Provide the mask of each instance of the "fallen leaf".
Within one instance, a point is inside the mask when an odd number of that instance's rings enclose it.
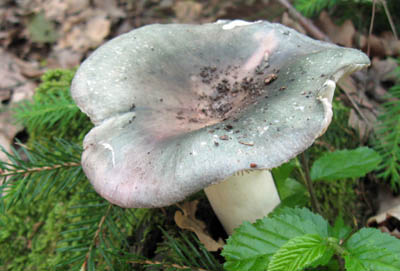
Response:
[[[97,16],[93,17],[87,22],[85,31],[84,32],[85,36],[90,40],[89,48],[95,48],[100,45],[110,32],[111,24],[110,20],[106,18],[105,14],[102,14]]]
[[[348,125],[352,128],[358,132],[359,138],[361,142],[365,142],[368,138],[372,130],[372,127],[366,121],[359,117],[355,110],[353,109],[351,109],[348,121]]]
[[[174,11],[176,15],[178,22],[183,23],[191,23],[196,22],[199,18],[203,9],[203,5],[200,3],[189,1],[178,1],[173,8]]]
[[[394,72],[398,65],[396,59],[389,58],[382,60],[376,57],[373,57],[371,67],[368,71],[368,83],[365,87],[369,97],[373,97],[373,99],[381,103],[386,102],[388,98],[387,95],[387,91],[386,86],[391,84],[395,84],[397,80],[398,75]]]
[[[51,43],[56,41],[58,36],[55,27],[54,23],[46,18],[44,13],[40,11],[40,13],[33,15],[28,24],[28,29],[30,38],[33,42],[44,43]]]
[[[15,57],[11,54],[0,49],[0,90],[5,91],[10,90],[12,93],[12,102],[16,102],[22,99],[30,98],[33,94],[36,86],[33,82],[24,77]],[[16,100],[16,94],[19,97]]]
[[[394,197],[392,193],[389,189],[380,189],[378,195],[378,201],[380,205],[379,209],[378,214],[368,219],[367,224],[370,227],[375,227],[379,229],[384,232],[387,232],[395,237],[400,238],[400,196]]]
[[[7,105],[0,104],[0,144],[4,147],[6,151],[10,151],[12,142],[16,134],[24,128],[21,125],[15,124],[15,119],[12,118],[9,108],[15,103],[25,99],[32,97],[36,85],[22,75],[21,69],[17,63],[17,59],[11,54],[0,49],[0,89],[2,102],[6,100]],[[7,156],[0,152],[0,160],[7,161]]]
[[[179,228],[187,230],[194,232],[201,242],[205,247],[209,251],[216,251],[223,248],[224,244],[223,240],[220,238],[218,242],[211,238],[211,236],[205,231],[206,227],[205,223],[203,221],[196,219],[195,215],[197,208],[198,200],[193,201],[184,203],[181,208],[182,212],[177,210],[175,213],[174,219]]]
[[[356,31],[354,26],[351,20],[347,20],[340,26],[335,25],[329,15],[326,11],[322,11],[318,19],[318,23],[321,28],[329,37],[334,43],[344,46],[349,47],[353,47],[353,41]]]
[[[110,16],[112,18],[122,18],[126,17],[126,15],[125,11],[117,6],[117,1],[101,0],[94,0],[94,4],[96,8],[103,10],[106,10],[109,17]]]
[[[281,23],[287,26],[296,30],[301,33],[306,34],[306,30],[296,21],[291,18],[287,12],[285,12],[282,14],[282,18]]]

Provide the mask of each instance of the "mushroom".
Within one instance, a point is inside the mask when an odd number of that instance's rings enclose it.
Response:
[[[72,83],[71,93],[79,108],[88,115],[95,126],[85,137],[82,163],[85,173],[97,192],[112,203],[127,208],[160,207],[170,205],[204,188],[214,209],[228,233],[245,220],[252,221],[267,214],[280,202],[269,169],[277,167],[305,150],[327,129],[332,117],[332,99],[336,81],[342,76],[369,65],[369,58],[359,51],[313,40],[285,26],[264,21],[250,22],[235,20],[201,25],[170,24],[145,26],[115,38],[99,48],[80,66]]]

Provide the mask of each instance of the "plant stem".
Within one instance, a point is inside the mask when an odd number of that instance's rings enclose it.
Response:
[[[320,214],[321,214],[321,210],[316,196],[315,193],[310,175],[308,161],[306,157],[305,156],[304,151],[301,155],[301,159],[305,173],[305,176],[303,172],[303,177],[307,188],[311,198],[311,201],[312,209],[316,212]]]

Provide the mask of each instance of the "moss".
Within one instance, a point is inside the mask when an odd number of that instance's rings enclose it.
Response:
[[[67,221],[66,214],[68,206],[55,198],[50,198],[46,201],[38,202],[29,206],[24,206],[20,204],[15,205],[3,215],[0,215],[0,219],[6,221],[7,225],[0,233],[0,257],[4,263],[0,266],[0,270],[52,270],[57,242],[60,238],[60,234],[64,225]]]
[[[355,191],[358,184],[357,180],[346,179],[338,182],[318,182],[314,184],[316,195],[319,200],[323,215],[332,223],[339,214],[343,215],[345,222],[350,225],[354,225],[354,214],[358,213],[357,205],[358,197]],[[359,140],[356,133],[348,124],[350,109],[343,104],[339,99],[333,99],[333,108],[334,116],[332,122],[327,131],[317,142],[315,145],[306,152],[310,160],[310,168],[313,162],[323,154],[323,153],[332,149],[338,150],[343,149],[353,149],[359,147]]]
[[[66,70],[56,69],[47,71],[41,78],[42,82],[37,88],[33,97],[32,103],[22,103],[20,110],[16,109],[16,117],[26,128],[29,135],[29,143],[40,143],[46,145],[48,141],[53,142],[55,138],[60,138],[77,143],[81,143],[85,135],[93,126],[88,117],[78,109],[70,95],[70,86],[76,70]],[[39,125],[42,121],[46,125]],[[57,121],[53,121],[55,118]]]

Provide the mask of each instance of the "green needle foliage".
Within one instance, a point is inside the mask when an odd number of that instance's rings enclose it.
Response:
[[[337,3],[341,1],[342,0],[295,0],[294,4],[296,9],[298,10],[305,15],[305,16],[310,17],[320,12],[324,9],[326,8],[330,8],[337,4]]]
[[[284,206],[304,206],[310,200],[303,182],[298,182],[291,174],[295,169],[305,176],[297,159],[274,171],[283,204],[270,216],[251,224],[245,223],[230,237],[222,253],[226,261],[225,265],[204,247],[193,234],[182,232],[165,221],[172,215],[163,216],[159,210],[135,209],[123,209],[111,204],[99,196],[93,189],[80,166],[81,144],[84,135],[92,126],[86,116],[77,109],[68,92],[74,71],[55,70],[45,74],[32,102],[22,104],[15,110],[18,120],[26,126],[30,137],[27,144],[18,143],[18,148],[6,153],[10,162],[0,162],[0,177],[2,182],[0,192],[0,270],[136,270],[140,271],[175,270],[211,271],[234,270],[310,270],[325,266],[333,270],[340,270],[341,263],[338,258],[343,259],[346,270],[399,270],[400,241],[371,228],[354,233],[339,218],[332,227],[324,218],[305,209],[291,209]],[[345,150],[328,153],[316,152],[318,159],[312,164],[310,178],[315,184],[348,178],[357,178],[374,169],[382,159],[377,153],[367,147],[353,150]],[[150,243],[155,248],[150,252],[145,252]],[[390,142],[391,136],[383,142]],[[386,130],[384,135],[391,134]]]
[[[56,70],[46,73],[42,78],[43,82],[36,91],[32,102],[24,103],[15,109],[18,120],[26,126],[29,134],[29,140],[26,145],[19,142],[11,152],[6,152],[9,162],[0,161],[0,233],[0,271],[39,270],[200,270],[222,270],[222,265],[199,242],[196,237],[183,232],[174,238],[163,230],[164,240],[153,240],[152,235],[155,228],[161,232],[154,224],[162,226],[166,219],[160,215],[160,211],[144,209],[124,209],[111,204],[99,196],[93,189],[83,172],[80,162],[82,150],[80,146],[84,135],[92,126],[87,117],[79,111],[69,95],[69,88],[74,71]],[[158,254],[164,257],[154,260],[143,253],[143,247],[150,242],[157,242],[152,246],[165,248]],[[140,236],[133,244],[131,240],[133,236]],[[61,136],[65,139],[56,139]]]
[[[390,89],[390,101],[384,104],[383,107],[384,112],[380,115],[379,120],[380,124],[376,132],[377,138],[376,146],[383,158],[380,168],[382,171],[380,176],[391,181],[390,182],[393,190],[398,190],[400,183],[400,107],[400,85],[396,85]]]
[[[42,139],[62,138],[78,142],[82,141],[83,137],[93,126],[87,116],[81,113],[79,109],[75,104],[70,95],[69,88],[76,70],[50,70],[42,76],[43,83],[37,88],[33,97],[33,101],[24,101],[14,109],[14,115],[18,122],[25,126],[31,138],[30,142],[38,142]]]
[[[0,199],[1,205],[7,210],[18,201],[26,204],[34,202],[42,198],[46,198],[51,194],[69,190],[85,178],[82,170],[80,166],[80,159],[81,147],[62,140],[56,140],[57,145],[62,147],[49,149],[40,145],[33,144],[35,149],[30,151],[24,147],[21,148],[21,154],[14,149],[14,153],[8,153],[3,148],[3,151],[11,162],[1,162],[0,167],[1,171],[0,176],[2,185],[0,187],[0,194],[5,194]]]

